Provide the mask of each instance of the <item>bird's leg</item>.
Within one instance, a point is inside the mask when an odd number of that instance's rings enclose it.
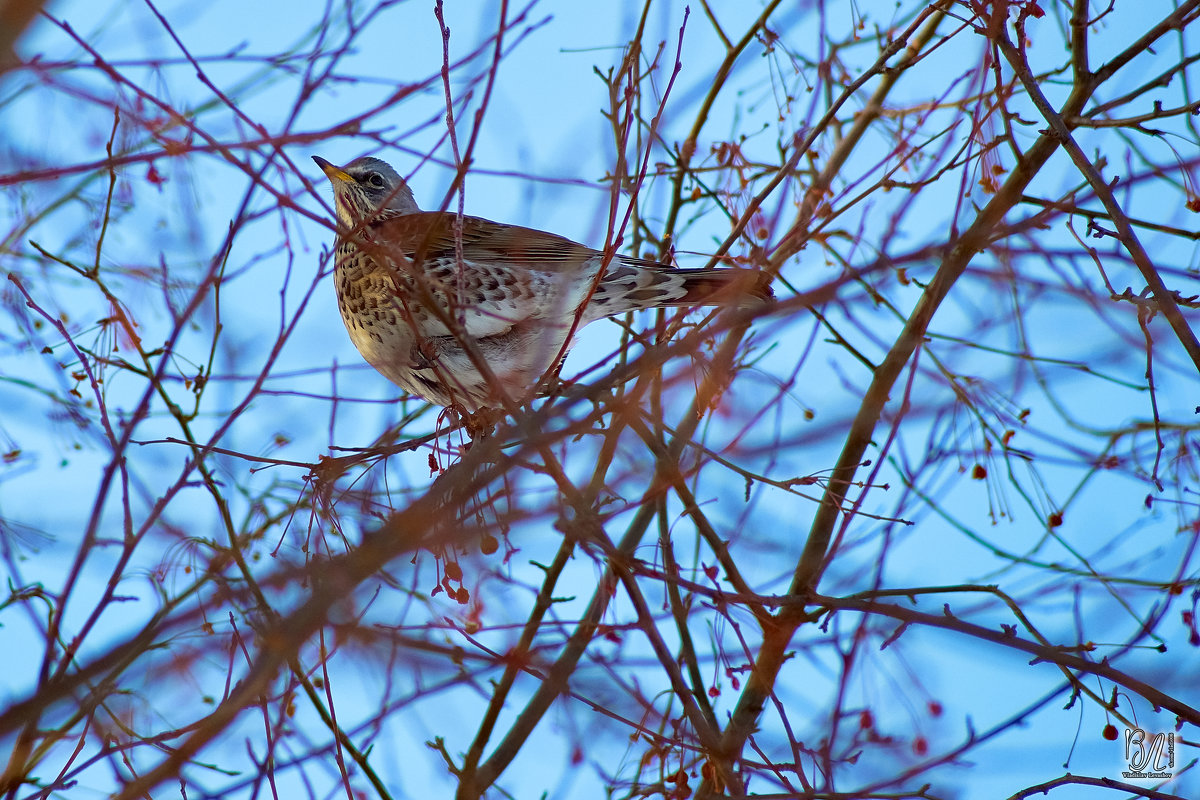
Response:
[[[423,338],[415,341],[410,351],[409,359],[412,370],[425,370],[434,368],[442,350],[442,346],[436,338]]]

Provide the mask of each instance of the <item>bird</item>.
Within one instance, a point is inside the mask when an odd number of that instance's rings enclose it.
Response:
[[[333,273],[339,311],[354,346],[372,367],[408,394],[469,415],[526,401],[546,389],[546,379],[561,362],[575,331],[596,320],[637,310],[708,305],[753,305],[773,298],[767,274],[747,268],[685,269],[654,261],[619,254],[607,259],[603,253],[553,233],[442,211],[421,211],[404,179],[385,161],[366,155],[340,167],[316,155],[313,159],[333,186],[337,226]]]

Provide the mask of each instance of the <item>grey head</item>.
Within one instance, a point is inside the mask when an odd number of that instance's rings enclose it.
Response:
[[[361,157],[340,168],[320,157],[312,156],[332,184],[335,195],[335,204],[339,220],[345,227],[350,227],[384,209],[400,214],[411,214],[419,211],[411,190],[406,183],[390,165],[380,159],[368,156]]]

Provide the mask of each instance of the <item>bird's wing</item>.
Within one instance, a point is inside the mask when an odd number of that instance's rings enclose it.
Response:
[[[475,217],[463,217],[460,235],[455,233],[455,215],[447,212],[422,212],[381,219],[371,225],[371,236],[375,245],[400,254],[410,263],[420,264],[420,277],[445,309],[449,309],[451,297],[462,296],[460,314],[467,335],[481,338],[507,334],[516,325],[548,323],[570,325],[571,316],[584,297],[600,253],[563,237],[532,229],[501,224]],[[451,334],[444,324],[432,319],[425,333],[430,336]],[[461,241],[461,269],[456,246]]]
[[[462,218],[461,241],[464,260],[494,262],[519,266],[538,271],[554,272],[564,270],[577,270],[588,260],[598,256],[598,252],[561,236],[528,228],[498,223],[480,218],[467,216]],[[396,246],[408,257],[423,256],[427,261],[456,255],[455,215],[448,212],[421,212],[382,219],[372,226],[380,241]]]

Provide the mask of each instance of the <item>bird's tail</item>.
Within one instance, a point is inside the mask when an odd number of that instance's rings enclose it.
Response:
[[[623,257],[610,265],[582,313],[581,325],[596,319],[630,312],[662,307],[729,306],[751,307],[764,304],[773,298],[769,277],[761,271],[735,268],[711,269],[679,269],[664,264]]]
[[[599,317],[665,306],[696,306],[713,305],[754,306],[771,300],[773,296],[768,276],[761,271],[735,268],[709,269],[681,269],[650,261],[623,258],[609,266],[589,305],[589,314]]]
[[[719,269],[672,269],[672,273],[681,280],[683,294],[678,300],[670,301],[666,305],[690,306],[695,305],[724,305],[751,306],[772,300],[774,296],[768,275],[758,270],[731,268]]]

